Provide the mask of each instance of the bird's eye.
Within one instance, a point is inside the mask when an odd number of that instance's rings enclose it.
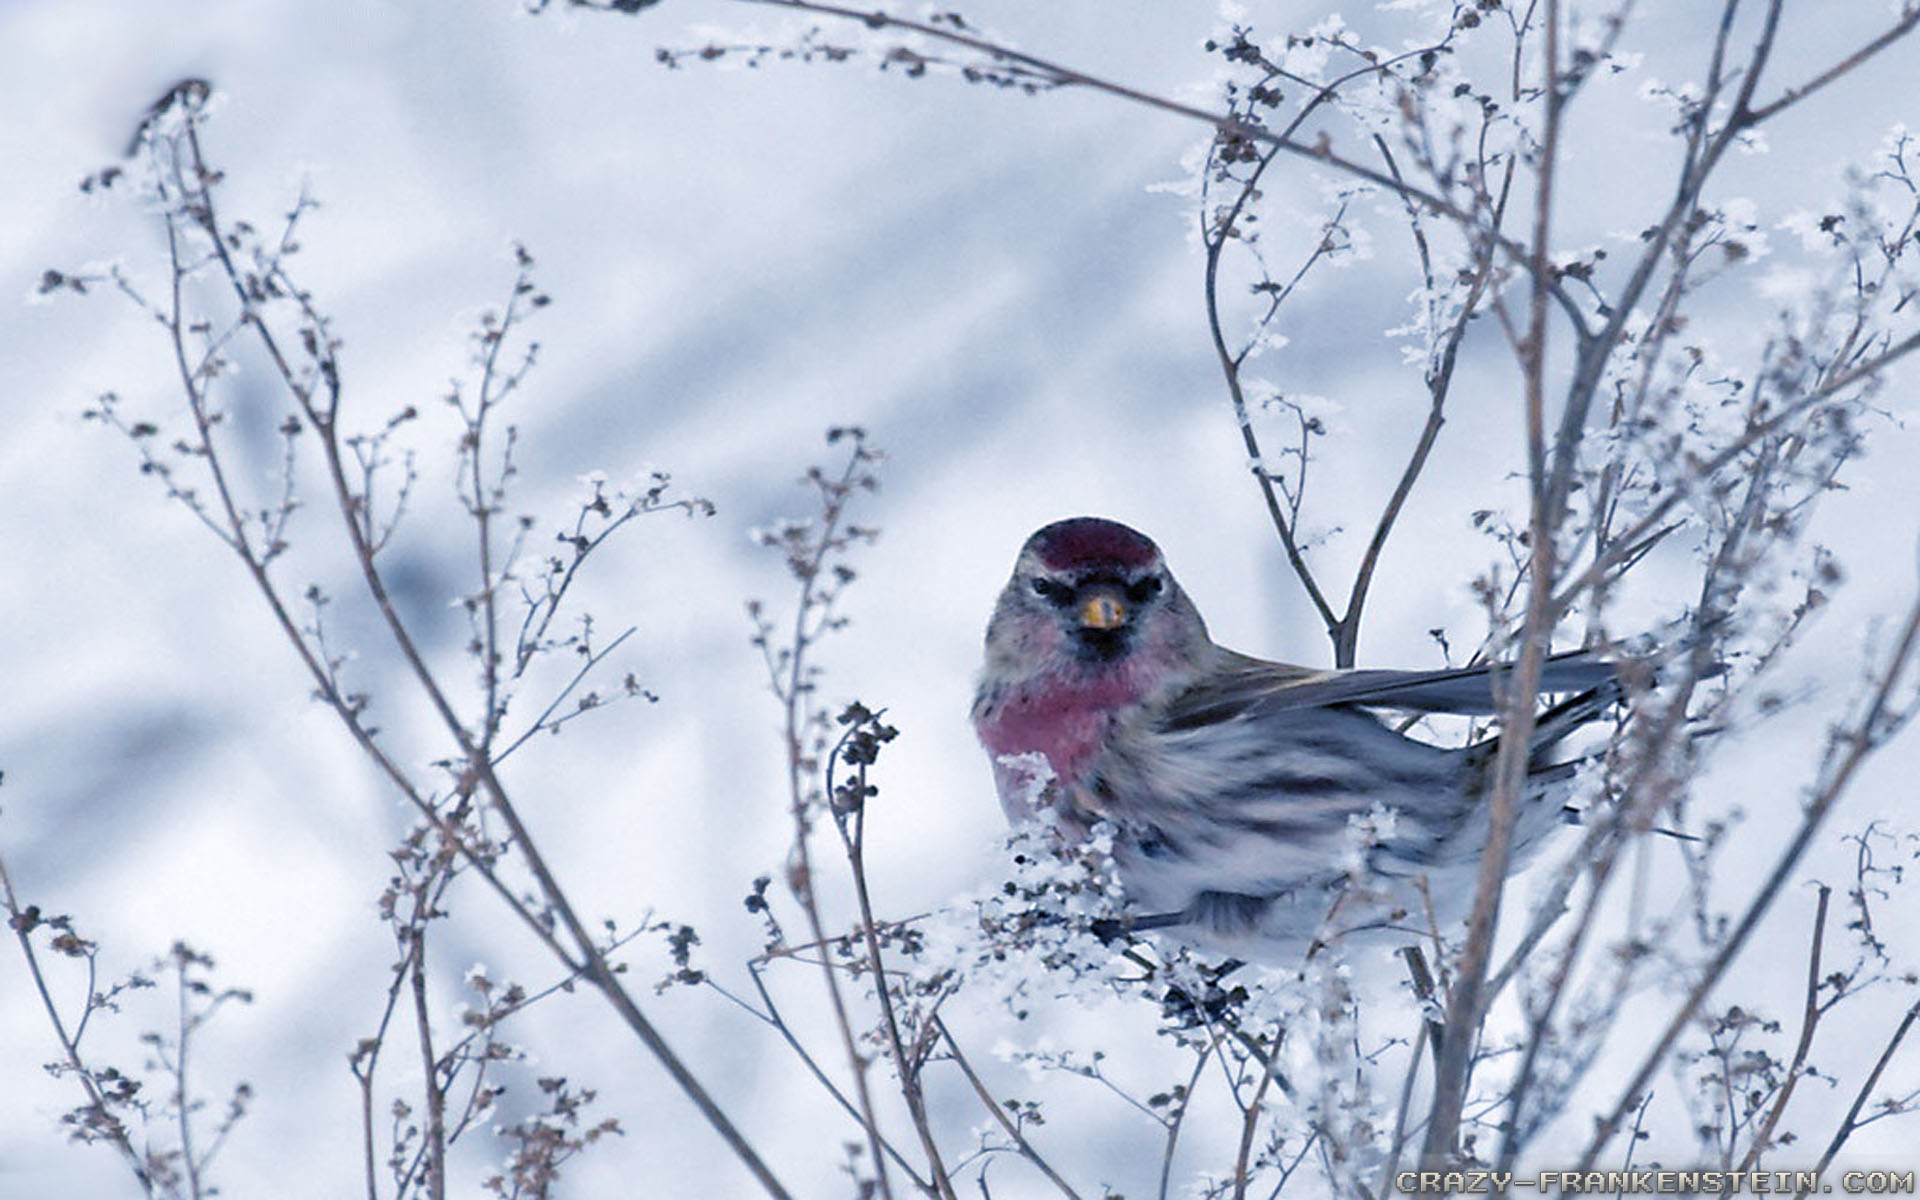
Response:
[[[1031,580],[1030,586],[1036,595],[1057,605],[1066,605],[1072,603],[1072,589],[1068,586],[1051,579],[1037,577]]]
[[[1163,584],[1160,576],[1150,576],[1127,586],[1126,593],[1128,599],[1137,604],[1146,602],[1161,591]]]

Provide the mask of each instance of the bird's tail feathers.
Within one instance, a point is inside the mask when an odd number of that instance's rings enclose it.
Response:
[[[1624,688],[1617,676],[1549,708],[1538,716],[1529,743],[1530,759],[1535,765],[1532,770],[1549,769],[1553,764],[1539,763],[1541,755],[1557,746],[1569,736],[1596,720],[1623,698]]]

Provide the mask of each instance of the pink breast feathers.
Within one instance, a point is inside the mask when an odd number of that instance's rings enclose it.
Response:
[[[1018,685],[986,712],[978,723],[979,738],[994,757],[1003,806],[1016,821],[1033,815],[1023,810],[1038,800],[1064,792],[1085,806],[1088,798],[1082,781],[1108,742],[1110,725],[1116,714],[1138,703],[1143,690],[1130,669],[1105,670],[1089,678],[1071,680],[1049,675]],[[1005,757],[1044,754],[1055,784],[1043,793],[1034,785],[1034,766],[1001,762]]]

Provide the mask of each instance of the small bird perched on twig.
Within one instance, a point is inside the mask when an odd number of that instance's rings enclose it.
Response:
[[[1311,946],[1362,931],[1404,931],[1410,938],[1463,914],[1489,827],[1488,780],[1498,737],[1448,749],[1407,737],[1382,721],[1372,709],[1483,715],[1498,711],[1494,666],[1438,670],[1320,670],[1257,659],[1218,646],[1151,539],[1117,522],[1083,516],[1050,524],[1027,539],[987,630],[985,664],[972,710],[974,725],[993,762],[1002,807],[1016,824],[1050,808],[1066,836],[1084,836],[1098,821],[1113,823],[1115,864],[1140,929],[1155,929],[1240,959],[1293,960]],[[1572,696],[1540,714],[1530,743],[1528,786],[1514,844],[1522,849],[1560,821],[1557,793],[1577,764],[1552,760],[1554,747],[1620,699],[1616,666],[1584,651],[1549,659],[1538,691]]]

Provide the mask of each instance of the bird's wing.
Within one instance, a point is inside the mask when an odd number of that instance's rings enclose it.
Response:
[[[1266,712],[1338,705],[1372,706],[1468,715],[1490,715],[1498,710],[1494,674],[1510,675],[1511,664],[1485,664],[1471,667],[1420,671],[1382,669],[1318,671],[1226,652],[1221,670],[1172,700],[1162,716],[1167,729],[1181,729],[1210,724],[1250,711]],[[1543,665],[1538,694],[1581,692],[1603,687],[1616,679],[1617,667],[1584,649],[1553,656]]]

